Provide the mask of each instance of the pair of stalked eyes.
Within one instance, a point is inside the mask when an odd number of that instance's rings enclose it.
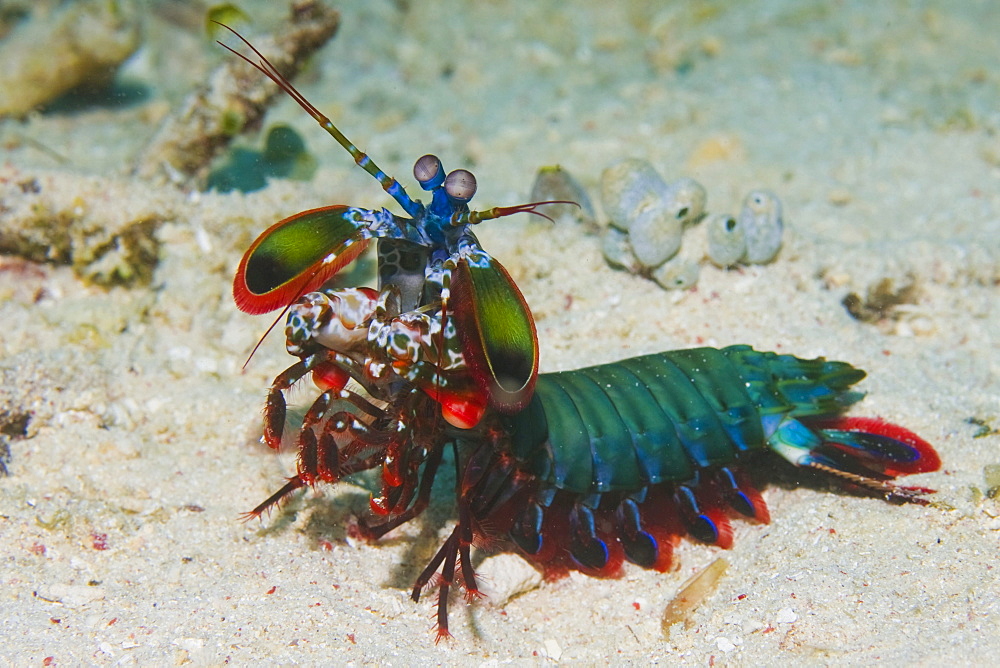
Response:
[[[450,199],[462,202],[469,202],[477,191],[477,183],[474,175],[467,170],[463,169],[454,170],[445,176],[441,160],[436,156],[429,154],[423,156],[416,161],[413,170],[414,177],[425,191],[429,191],[442,185],[443,182],[445,192]]]

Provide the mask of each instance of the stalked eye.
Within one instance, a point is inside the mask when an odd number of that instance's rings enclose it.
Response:
[[[444,171],[440,159],[436,156],[431,154],[427,154],[418,159],[414,165],[413,172],[414,177],[423,189],[428,191],[440,186],[444,179]]]
[[[457,169],[448,174],[444,184],[446,194],[452,199],[467,203],[475,195],[477,188],[477,183],[473,174],[467,170],[461,169]]]

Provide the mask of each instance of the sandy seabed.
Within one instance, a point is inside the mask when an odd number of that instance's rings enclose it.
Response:
[[[668,639],[660,629],[663,610],[685,580],[721,555],[720,549],[683,541],[674,571],[662,575],[630,566],[619,581],[574,576],[549,584],[522,573],[528,592],[470,606],[452,602],[454,641],[434,644],[431,602],[410,603],[409,586],[450,529],[451,509],[444,485],[429,513],[375,546],[349,541],[343,525],[367,507],[367,489],[347,483],[306,493],[261,525],[237,521],[295,470],[292,454],[275,455],[258,442],[265,387],[290,362],[279,335],[270,336],[244,372],[240,366],[270,320],[238,313],[230,297],[231,276],[252,238],[280,217],[328,203],[393,206],[374,182],[290,101],[282,101],[267,118],[296,126],[321,165],[310,183],[279,181],[253,194],[196,194],[131,179],[129,171],[162,117],[227,56],[200,35],[152,11],[145,21],[145,43],[119,76],[150,87],[150,98],[132,105],[44,113],[1,123],[0,220],[30,195],[91,221],[150,217],[156,260],[148,285],[97,288],[61,260],[50,264],[0,256],[0,414],[10,476],[0,479],[0,622],[5,630],[0,657],[8,665],[59,665],[276,663],[489,664],[516,662],[901,665],[986,664],[1000,655],[1000,501],[988,497],[984,468],[1000,461],[1000,360],[998,298],[1000,243],[1000,16],[989,2],[787,2],[754,3],[338,2],[342,28],[296,85],[385,169],[408,184],[411,161],[428,151],[477,172],[480,208],[525,201],[538,166],[559,164],[574,174],[597,202],[601,170],[623,156],[647,159],[667,177],[694,176],[709,190],[708,210],[735,212],[746,191],[765,186],[783,198],[787,228],[784,249],[773,264],[728,271],[705,265],[696,289],[673,292],[605,265],[598,240],[573,223],[515,217],[483,225],[479,239],[511,271],[537,318],[543,371],[572,368],[670,348],[747,343],[760,349],[847,360],[869,371],[855,414],[884,417],[924,435],[941,453],[943,470],[907,481],[937,489],[934,507],[898,507],[826,488],[779,486],[764,491],[773,521],[767,527],[738,521],[727,574]],[[488,557],[479,568],[492,582],[524,570],[518,557]],[[868,323],[853,318],[841,303],[850,294],[884,310]],[[247,12],[263,24],[278,14],[247,2]]]

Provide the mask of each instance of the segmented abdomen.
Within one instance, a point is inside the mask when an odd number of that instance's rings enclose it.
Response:
[[[767,438],[784,416],[819,416],[836,414],[862,396],[846,389],[865,375],[847,363],[758,352],[745,345],[722,349],[703,348],[665,352],[572,371],[539,375],[533,400],[523,412],[504,419],[511,452],[526,471],[558,489],[577,494],[587,494],[638,490],[653,483],[691,480],[700,469],[731,464],[741,453],[766,447]]]

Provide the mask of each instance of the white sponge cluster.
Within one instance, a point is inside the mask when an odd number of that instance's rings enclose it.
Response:
[[[649,277],[665,288],[680,289],[694,285],[697,281],[701,261],[706,257],[721,268],[741,264],[764,264],[773,260],[781,246],[783,229],[782,204],[775,194],[766,190],[755,190],[748,193],[739,216],[720,214],[705,215],[707,196],[704,187],[695,180],[686,177],[667,183],[647,161],[626,158],[606,169],[602,174],[601,189],[602,204],[610,223],[603,232],[603,253],[609,264]],[[687,231],[701,228],[701,242],[684,245],[682,240],[699,233]]]

